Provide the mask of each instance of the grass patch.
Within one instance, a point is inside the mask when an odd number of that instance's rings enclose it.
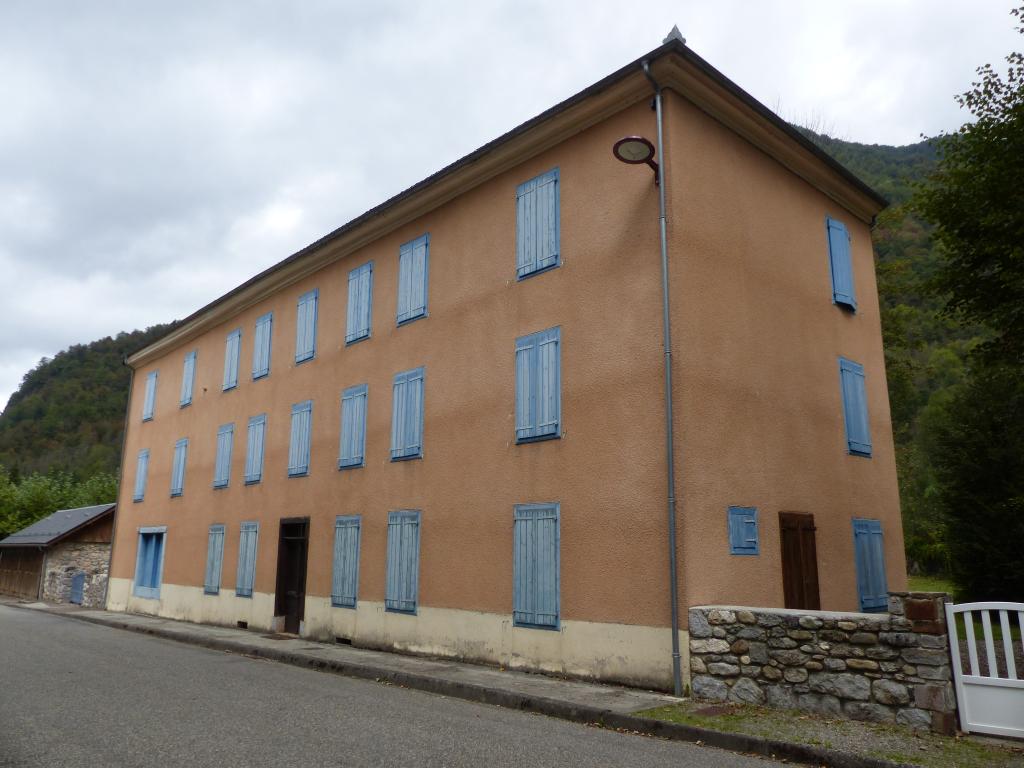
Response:
[[[930,768],[1007,768],[1024,766],[1024,745],[1019,749],[969,738],[947,737],[915,731],[902,726],[865,723],[819,716],[808,713],[772,709],[747,705],[715,705],[689,700],[680,704],[662,707],[637,713],[641,716],[714,730],[816,746]]]
[[[951,594],[954,592],[954,586],[951,581],[943,577],[925,576],[908,576],[908,591],[931,592],[945,592]]]

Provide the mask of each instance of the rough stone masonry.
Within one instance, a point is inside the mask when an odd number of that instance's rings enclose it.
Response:
[[[721,606],[700,606],[689,609],[690,653],[693,695],[699,698],[755,704],[884,723],[897,723],[947,734],[955,733],[955,701],[943,604],[950,598],[942,593],[903,593],[890,593],[889,613],[869,614]]]
[[[70,599],[72,577],[79,572],[85,572],[85,580],[82,605],[88,607],[103,607],[105,598],[110,554],[110,543],[65,542],[57,545],[46,553],[42,599],[53,602],[66,602]]]

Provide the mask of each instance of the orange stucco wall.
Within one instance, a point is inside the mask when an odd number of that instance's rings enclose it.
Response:
[[[167,525],[163,583],[202,586],[209,524],[226,523],[223,589],[234,589],[240,521],[261,521],[255,591],[274,592],[279,518],[311,517],[307,595],[329,596],[334,516],[363,515],[359,598],[383,601],[388,510],[422,509],[419,601],[426,606],[511,614],[513,504],[557,500],[561,506],[561,605],[562,619],[656,626],[668,625],[660,280],[657,195],[649,170],[618,164],[609,149],[616,138],[629,133],[654,134],[654,117],[646,102],[635,105],[279,293],[135,372],[112,570],[113,578],[133,578],[138,526]],[[682,605],[713,601],[781,605],[777,519],[779,509],[815,513],[823,608],[849,609],[855,606],[851,515],[883,518],[891,587],[904,585],[902,545],[869,231],[801,180],[671,93],[666,105],[680,494]],[[561,327],[563,436],[557,440],[525,445],[514,443],[514,344],[516,337],[555,326]],[[555,165],[561,169],[561,267],[522,281],[515,280],[515,187]],[[391,384],[395,372],[425,366],[424,459],[390,463]],[[839,393],[838,354],[865,364],[875,452],[871,460],[846,455]],[[430,232],[428,317],[397,328],[395,321],[399,244]],[[824,224],[828,212],[851,226],[860,312],[851,317],[831,304]],[[366,467],[337,471],[341,390],[362,382],[369,385]],[[344,343],[348,271],[370,260],[374,262],[372,338],[347,347]],[[732,503],[761,509],[761,557],[740,559],[727,553],[725,510]],[[291,404],[314,400],[310,476],[290,479],[286,475]],[[294,364],[296,298],[314,287],[319,289],[317,353],[313,361]],[[259,412],[268,414],[263,483],[243,486],[246,420]],[[271,376],[251,381],[254,320],[274,311]],[[232,421],[236,426],[230,488],[212,489],[217,426]],[[240,383],[235,391],[221,392],[225,336],[242,328]],[[182,436],[190,440],[183,497],[169,498],[172,446]],[[183,358],[192,349],[199,351],[193,404],[178,408]],[[136,454],[151,450],[146,499],[132,504]],[[141,422],[146,373],[160,370],[155,418]]]

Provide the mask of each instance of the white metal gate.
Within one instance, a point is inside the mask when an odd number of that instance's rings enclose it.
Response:
[[[979,602],[956,605],[946,603],[946,612],[952,661],[961,729],[966,731],[1024,738],[1024,669],[1019,669],[1014,657],[1024,657],[1024,603],[994,602]],[[960,647],[960,631],[955,620],[959,613],[963,619],[963,631],[968,657],[969,670],[965,670]],[[980,617],[983,634],[985,657],[980,660],[975,635],[975,620]],[[993,635],[993,620],[989,613],[997,613],[1000,639],[998,647]],[[1013,638],[1013,631],[1019,633],[1018,639]]]

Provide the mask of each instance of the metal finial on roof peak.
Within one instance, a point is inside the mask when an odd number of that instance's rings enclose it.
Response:
[[[663,41],[663,45],[673,40],[677,40],[685,45],[686,41],[682,35],[677,25],[673,25],[672,29],[668,35]]]

